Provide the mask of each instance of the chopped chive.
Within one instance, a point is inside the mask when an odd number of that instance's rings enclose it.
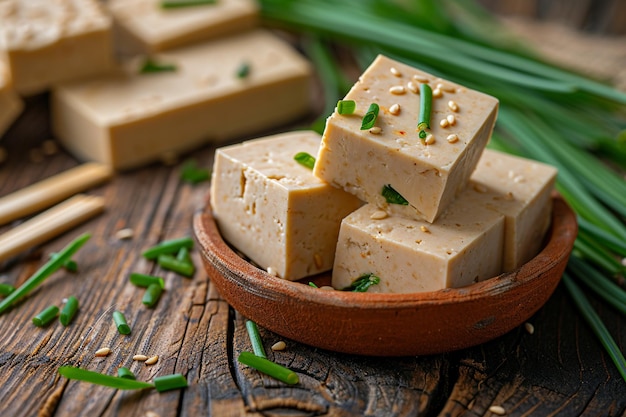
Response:
[[[163,291],[162,287],[158,283],[154,283],[149,285],[144,293],[142,300],[142,303],[146,306],[150,308],[155,306],[159,299]]]
[[[165,283],[163,278],[155,276],[145,274],[135,273],[131,273],[130,278],[130,282],[135,285],[140,287],[144,287],[146,288],[152,284],[158,284],[163,290],[165,287]]]
[[[297,384],[299,381],[299,377],[294,371],[275,363],[265,358],[256,355],[250,352],[243,351],[238,357],[238,361],[272,377],[288,384]]]
[[[356,102],[353,100],[339,100],[337,104],[337,110],[338,114],[344,115],[353,114],[356,109]]]
[[[385,199],[387,203],[392,204],[407,205],[409,204],[407,200],[393,188],[389,183],[383,186],[381,194]]]
[[[178,252],[182,247],[186,247],[192,249],[194,245],[194,240],[190,237],[183,237],[181,238],[173,239],[162,242],[144,251],[142,254],[146,259],[154,260],[158,258],[162,254],[173,254]]]
[[[17,301],[28,294],[45,280],[49,276],[63,266],[63,265],[91,236],[90,234],[83,234],[68,244],[63,250],[58,253],[58,257],[51,259],[37,271],[22,285],[0,302],[0,314],[4,313],[11,306]]]
[[[266,358],[266,354],[263,345],[256,323],[250,320],[246,320],[246,327],[252,346],[254,354],[259,357]]]
[[[45,309],[35,316],[32,320],[33,324],[38,327],[43,327],[50,323],[51,321],[55,319],[59,311],[59,307],[52,305]]]
[[[197,184],[209,180],[211,177],[211,171],[207,169],[198,167],[197,162],[191,159],[184,162],[181,168],[180,175],[180,180],[193,184]]]
[[[418,124],[417,128],[419,131],[419,137],[423,140],[426,136],[425,129],[430,129],[430,125],[432,102],[432,90],[429,84],[423,83],[420,86],[420,107]]]
[[[68,259],[63,265],[63,266],[67,271],[72,272],[77,272],[78,270],[78,266],[77,262],[71,259]],[[57,256],[59,255],[53,251],[50,255],[50,259],[52,259]]]
[[[188,383],[185,377],[181,374],[172,374],[170,375],[166,375],[153,378],[153,382],[154,386],[158,392],[162,392],[177,389],[188,387]]]
[[[4,283],[0,283],[0,296],[7,296],[14,292],[16,288],[13,285]]]
[[[119,367],[117,371],[117,377],[132,380],[136,380],[136,376],[135,375],[129,368],[125,367]]]
[[[114,311],[113,314],[113,319],[119,333],[125,335],[127,335],[131,333],[131,329],[129,325],[128,325],[125,317],[123,313],[119,311]]]
[[[153,388],[156,386],[151,383],[133,380],[128,378],[124,378],[108,375],[71,366],[63,366],[58,369],[59,374],[69,379],[79,380],[95,384],[123,390],[136,389]]]
[[[316,288],[320,288],[313,282],[311,281],[307,284],[310,286]]]
[[[183,247],[178,252],[176,256],[176,260],[187,263],[192,263],[192,259],[189,252],[189,248]]]
[[[250,63],[246,62],[242,62],[237,69],[236,74],[238,78],[243,79],[248,77],[250,73],[251,69]]]
[[[371,128],[375,125],[376,121],[379,111],[379,107],[377,103],[372,103],[369,108],[367,112],[364,116],[362,120],[362,124],[360,130],[366,130]]]
[[[314,167],[316,160],[316,158],[309,154],[305,152],[299,152],[294,156],[294,160],[305,167],[311,169],[311,171]]]
[[[372,285],[376,285],[380,283],[380,278],[373,274],[364,274],[358,278],[349,286],[343,289],[343,291],[362,292],[366,292]]]
[[[63,326],[68,326],[77,312],[79,305],[77,298],[74,296],[69,296],[67,300],[61,311],[59,319]]]
[[[163,268],[167,270],[173,271],[179,274],[187,277],[191,277],[195,271],[195,266],[191,263],[178,260],[172,256],[167,254],[160,254],[157,259],[157,263]]]
[[[163,0],[160,4],[163,9],[179,8],[186,7],[215,4],[217,0]]]
[[[166,64],[160,63],[156,61],[149,57],[147,57],[144,61],[139,71],[142,74],[156,73],[163,72],[172,72],[177,70],[176,66],[172,64]]]

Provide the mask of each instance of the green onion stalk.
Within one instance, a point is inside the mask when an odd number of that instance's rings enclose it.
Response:
[[[622,355],[604,324],[594,314],[581,287],[588,288],[615,311],[626,315],[626,294],[623,283],[626,268],[622,260],[626,257],[626,183],[624,176],[626,165],[626,93],[604,83],[551,64],[509,33],[487,12],[469,0],[418,0],[411,2],[375,0],[260,0],[262,15],[267,25],[300,33],[313,48],[312,61],[320,71],[326,103],[321,119],[328,117],[345,92],[345,77],[338,62],[336,51],[342,51],[341,62],[352,59],[364,70],[378,54],[383,54],[438,76],[497,97],[500,102],[500,111],[490,147],[550,164],[558,168],[557,189],[577,214],[580,230],[567,270],[566,290],[626,381],[626,366]]]

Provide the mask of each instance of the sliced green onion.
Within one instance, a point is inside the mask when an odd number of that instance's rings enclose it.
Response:
[[[113,314],[113,319],[119,333],[125,335],[127,335],[131,333],[131,329],[127,322],[125,317],[123,313],[119,311],[114,311]]]
[[[419,137],[423,139],[426,135],[425,129],[430,129],[430,124],[432,104],[432,90],[429,84],[423,83],[420,86],[420,103],[419,118],[417,128],[419,132]]]
[[[380,278],[373,274],[364,274],[357,279],[349,286],[343,289],[343,291],[362,292],[366,292],[372,285],[376,285],[380,283]]]
[[[217,0],[164,0],[160,2],[161,8],[166,9],[186,7],[215,4]]]
[[[164,254],[172,254],[176,253],[183,247],[187,247],[188,249],[192,249],[194,245],[194,240],[190,237],[184,237],[180,238],[164,241],[144,251],[142,254],[146,259],[154,260],[158,258],[159,255]]]
[[[400,194],[389,184],[384,185],[381,193],[385,199],[387,203],[391,204],[408,205],[408,201]]]
[[[167,254],[162,254],[157,257],[157,262],[163,269],[170,270],[187,277],[191,277],[195,271],[195,266],[191,263],[178,260],[172,256]]]
[[[316,160],[313,156],[305,152],[299,152],[294,156],[294,160],[305,167],[311,169],[311,171],[314,167]]]
[[[72,272],[77,272],[78,270],[78,266],[77,262],[71,259],[68,259],[63,265],[63,266],[67,271]],[[50,255],[50,259],[52,259],[57,256],[59,255],[53,251]]]
[[[176,66],[172,64],[166,64],[160,63],[148,57],[144,61],[139,71],[142,74],[156,73],[163,72],[173,72],[177,70]]]
[[[356,109],[356,102],[353,100],[339,100],[337,104],[337,110],[338,114],[344,115],[353,114]]]
[[[69,379],[79,380],[95,384],[123,390],[153,388],[156,386],[151,383],[133,380],[128,378],[124,378],[108,375],[71,366],[63,366],[58,369],[59,374]]]
[[[170,375],[160,376],[153,379],[154,386],[158,392],[162,392],[177,389],[188,387],[188,383],[185,377],[181,374],[172,374]]]
[[[16,288],[13,285],[9,284],[1,283],[0,286],[0,296],[7,296],[13,292],[14,292]]]
[[[187,263],[192,263],[192,259],[189,252],[189,248],[183,247],[178,252],[175,258],[179,261]]]
[[[142,300],[142,303],[146,306],[150,308],[155,306],[159,299],[163,291],[163,289],[158,283],[154,283],[149,285],[144,293]]]
[[[77,312],[79,305],[77,298],[74,296],[69,296],[67,300],[61,311],[59,319],[63,326],[68,326]]]
[[[6,297],[0,304],[0,314],[4,313],[5,311],[17,301],[28,294],[45,280],[49,276],[63,266],[67,260],[71,258],[74,253],[80,249],[86,241],[90,238],[91,234],[83,234],[68,244],[63,250],[58,253],[58,257],[51,259],[37,271],[22,285]]]
[[[241,63],[236,72],[237,77],[241,79],[247,78],[250,74],[251,68],[250,64],[248,62],[245,62]]]
[[[256,355],[250,352],[243,351],[238,357],[238,361],[243,364],[247,365],[263,373],[288,384],[296,384],[300,381],[298,375],[293,371],[262,357]]]
[[[367,130],[371,128],[375,125],[379,111],[379,107],[377,103],[372,103],[369,107],[367,112],[364,116],[362,120],[362,124],[360,130]]]
[[[163,290],[165,287],[165,283],[163,278],[155,276],[145,274],[135,273],[131,273],[130,278],[130,282],[136,286],[148,288],[152,284],[158,284]]]
[[[264,348],[256,323],[250,320],[246,320],[246,327],[252,346],[254,354],[259,357],[266,358],[266,354]]]
[[[307,284],[310,286],[314,288],[320,288],[313,282],[311,281]]]
[[[38,327],[42,327],[45,326],[55,319],[59,311],[59,307],[52,305],[45,309],[35,316],[32,320],[33,324]]]
[[[135,375],[129,368],[125,367],[119,367],[117,371],[117,377],[132,380],[136,380],[136,376]]]
[[[196,160],[191,159],[186,161],[182,165],[180,173],[180,180],[193,184],[197,184],[209,180],[211,177],[211,171],[207,169],[198,167]]]

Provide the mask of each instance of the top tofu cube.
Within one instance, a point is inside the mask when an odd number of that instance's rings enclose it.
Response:
[[[314,171],[315,175],[392,214],[433,222],[465,187],[492,132],[497,113],[498,100],[490,96],[438,78],[383,56],[378,56],[344,98],[356,101],[356,112],[351,115],[341,115],[335,112],[328,118]],[[429,131],[433,136],[425,141],[419,138],[417,128],[420,105],[419,86],[420,82],[428,82],[433,90],[432,112]],[[361,122],[371,103],[378,103],[380,110],[374,130],[360,130]],[[387,184],[408,201],[407,205],[389,204],[381,192]]]

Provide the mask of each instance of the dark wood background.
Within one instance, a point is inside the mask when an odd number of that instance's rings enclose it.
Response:
[[[302,382],[292,388],[235,362],[238,352],[251,349],[242,317],[222,300],[201,268],[198,253],[192,254],[199,270],[191,280],[165,272],[140,256],[142,250],[164,239],[190,235],[192,214],[203,207],[209,183],[193,186],[179,181],[180,165],[156,165],[117,175],[113,181],[89,192],[107,198],[106,212],[69,233],[0,265],[0,282],[23,283],[54,252],[84,231],[94,235],[78,253],[79,273],[57,272],[19,306],[0,316],[0,416],[352,416],[486,416],[491,405],[501,405],[509,416],[626,416],[626,385],[561,286],[545,306],[530,321],[536,329],[531,335],[522,326],[498,339],[474,348],[427,357],[367,358],[324,351],[286,340],[286,351],[271,353],[270,346],[282,337],[260,329],[269,358],[298,371]],[[28,153],[50,137],[46,96],[28,99],[27,110],[0,142],[10,157],[0,168],[0,196],[79,164],[63,151],[33,163]],[[189,388],[160,394],[154,391],[124,392],[68,380],[57,375],[58,366],[70,364],[113,375],[119,366],[129,366],[140,380],[150,380],[155,376],[177,372],[187,375]],[[82,306],[73,323],[66,328],[55,322],[43,329],[30,324],[34,314],[72,294],[78,297]],[[142,291],[127,282],[131,271],[164,275],[167,288],[155,309],[146,309],[141,303]],[[626,320],[589,294],[590,299],[623,350],[626,345]],[[128,337],[118,334],[110,318],[113,309],[124,311],[134,331]],[[214,148],[210,145],[189,155],[208,168],[212,163]],[[160,355],[158,364],[149,366],[130,360],[135,353]],[[122,241],[115,238],[115,231],[127,227],[134,229],[134,239]],[[109,346],[113,352],[106,358],[94,358],[95,350]],[[0,234],[15,225],[0,227]]]

